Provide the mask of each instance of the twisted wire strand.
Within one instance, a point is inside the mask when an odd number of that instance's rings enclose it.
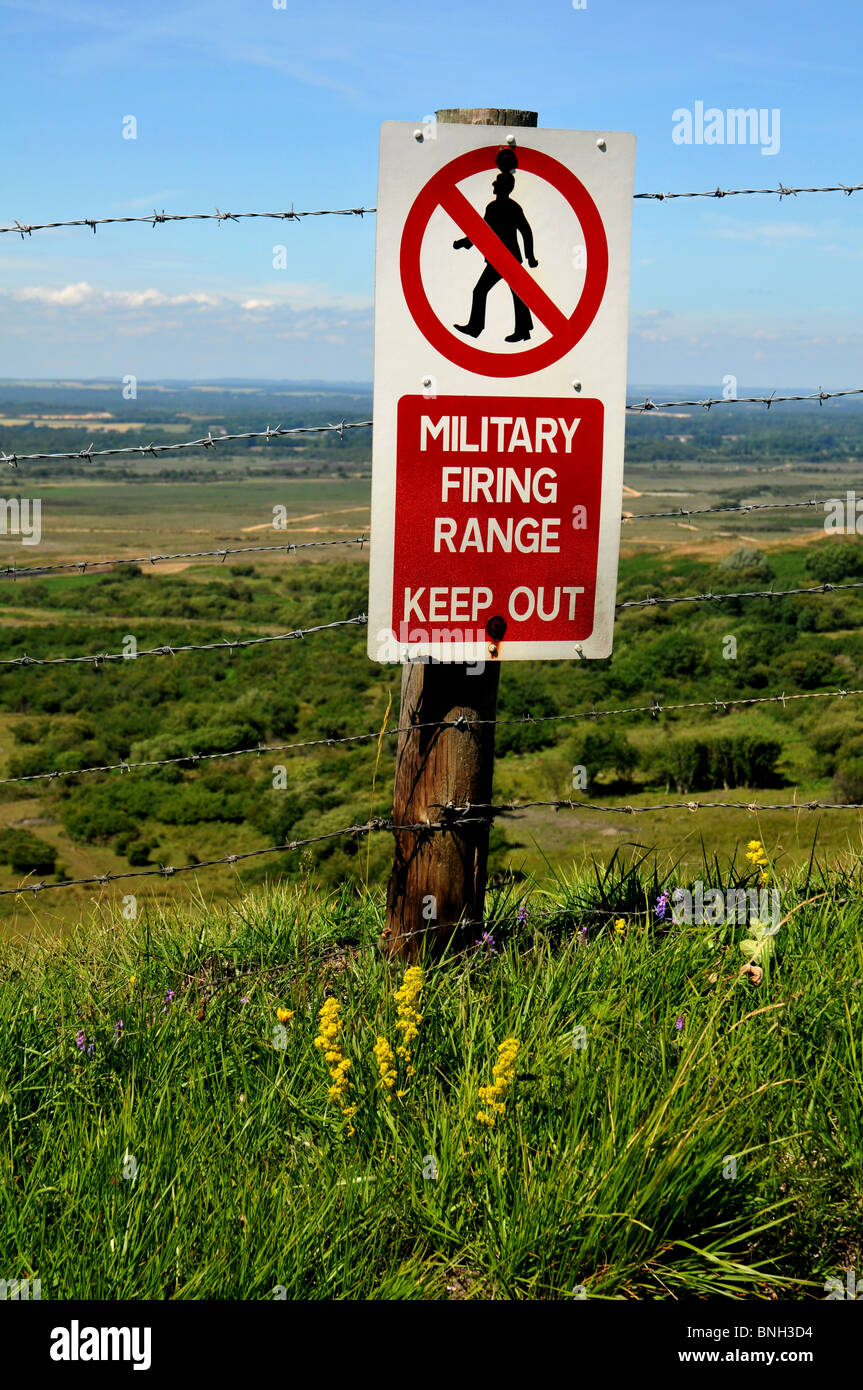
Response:
[[[193,552],[181,552],[77,561],[25,567],[10,566],[0,570],[0,579],[16,579],[28,577],[41,577],[47,574],[68,571],[84,574],[89,571],[123,565],[153,565],[171,561],[216,558],[223,562],[230,556],[274,552],[295,553],[301,550],[359,545],[360,549],[369,544],[369,536],[364,535],[346,539],[306,542],[287,542],[282,544],[229,547]]]
[[[122,652],[116,653],[109,652],[69,657],[35,658],[24,654],[19,657],[0,660],[0,668],[28,668],[34,666],[53,666],[71,664],[91,664],[99,666],[108,662],[133,660],[146,656],[174,656],[182,652],[222,650],[232,651],[263,644],[302,639],[319,632],[345,626],[363,625],[367,623],[367,615],[361,614],[353,617],[278,634],[270,634],[244,639],[222,639],[211,643],[167,645],[138,650],[133,657]]]
[[[98,226],[129,224],[144,224],[154,227],[168,223],[192,221],[238,222],[245,219],[268,219],[282,221],[299,221],[304,218],[330,216],[361,218],[376,213],[376,207],[357,206],[338,209],[296,210],[224,212],[217,207],[215,211],[185,214],[168,214],[164,210],[138,216],[113,216],[50,221],[43,223],[26,223],[16,219],[9,224],[0,226],[0,234],[16,233],[23,239],[34,232],[58,228],[89,227],[95,235]],[[838,184],[818,186],[786,186],[781,183],[776,188],[724,189],[718,187],[708,190],[633,193],[634,200],[669,201],[682,198],[718,198],[759,195],[778,196],[779,200],[801,194],[843,192],[847,197],[863,189],[863,184]]]
[[[210,431],[206,437],[173,443],[155,443],[99,449],[93,449],[92,440],[86,449],[75,451],[61,451],[24,454],[0,452],[0,462],[15,468],[22,462],[72,459],[88,461],[100,457],[132,455],[159,457],[161,454],[196,448],[216,448],[219,444],[261,438],[269,443],[271,439],[300,435],[336,433],[343,439],[346,430],[362,429],[372,426],[372,420],[349,422],[343,420],[338,423],[318,426],[279,427],[230,434],[214,435]]]

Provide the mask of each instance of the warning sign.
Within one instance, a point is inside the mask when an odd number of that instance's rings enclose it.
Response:
[[[557,641],[572,645],[589,637],[593,628],[601,488],[602,408],[598,401],[575,403],[526,397],[506,399],[506,414],[500,397],[444,398],[431,402],[417,396],[401,398],[398,414],[397,485],[392,627],[402,645],[438,647],[493,641],[502,655],[509,643]],[[533,583],[532,566],[542,583]]]
[[[455,159],[431,178],[413,205],[401,241],[400,269],[405,298],[415,321],[427,340],[453,363],[474,372],[511,377],[525,375],[558,360],[583,336],[596,314],[604,292],[608,269],[608,250],[602,221],[589,194],[576,176],[558,162],[533,149],[515,151],[492,144]],[[490,289],[501,280],[511,290],[515,325],[505,341],[527,345],[512,355],[485,350],[458,340],[432,309],[423,284],[420,260],[422,241],[431,216],[437,208],[443,209],[463,235],[452,243],[455,250],[476,247],[487,261],[474,288],[468,322],[452,327],[470,339],[478,339],[485,329],[486,304]],[[511,196],[515,183],[512,169],[534,174],[559,191],[571,209],[585,238],[584,261],[589,268],[574,313],[565,313],[524,268],[519,243],[523,243],[528,266],[537,269],[533,231],[521,205]],[[494,198],[481,217],[458,187],[459,181],[486,171],[495,176],[489,182]],[[531,310],[550,333],[545,343],[528,347],[534,327]]]
[[[611,651],[621,512],[629,250],[635,141],[631,135],[437,125],[418,134],[412,124],[390,122],[382,128],[375,300],[375,381],[369,655],[380,661],[601,657]]]

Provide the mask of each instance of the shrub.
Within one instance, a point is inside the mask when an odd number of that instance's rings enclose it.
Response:
[[[146,841],[138,840],[128,844],[126,851],[126,857],[130,866],[135,867],[143,866],[149,863],[150,859],[151,845]]]
[[[850,759],[842,766],[833,779],[832,790],[836,800],[849,804],[858,804],[863,803],[863,757],[859,756]]]
[[[570,745],[569,752],[574,766],[582,766],[586,769],[587,783],[586,790],[593,790],[600,774],[614,771],[620,778],[628,778],[638,764],[638,752],[622,733],[608,728],[590,727],[576,734]]]
[[[718,566],[718,570],[724,580],[742,580],[767,583],[775,577],[775,571],[763,553],[753,548],[742,548],[724,557]]]
[[[777,785],[776,764],[783,750],[779,742],[756,734],[736,733],[732,734],[671,736],[656,750],[651,761],[651,772],[682,794],[700,790],[725,789],[743,785],[764,786]]]
[[[29,831],[9,829],[0,833],[0,853],[14,872],[20,874],[35,873],[40,875],[54,872],[58,851]]]
[[[807,553],[804,568],[806,573],[821,582],[840,582],[845,579],[863,576],[863,547],[858,541],[842,539],[820,544]]]

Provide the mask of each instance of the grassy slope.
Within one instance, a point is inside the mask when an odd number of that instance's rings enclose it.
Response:
[[[824,1278],[861,1263],[863,910],[848,872],[784,883],[779,945],[758,988],[739,979],[741,927],[663,928],[650,910],[658,885],[654,872],[615,863],[608,869],[533,885],[528,925],[517,926],[512,902],[491,902],[499,949],[427,969],[413,1078],[399,1077],[406,1096],[387,1105],[377,1084],[372,1049],[379,1034],[396,1044],[394,995],[404,975],[376,952],[383,903],[345,888],[326,899],[310,885],[262,892],[232,907],[128,922],[96,918],[65,942],[0,947],[0,1267],[7,1277],[40,1276],[45,1297],[269,1298],[280,1284],[290,1297],[566,1297],[581,1285],[590,1297],[823,1297]],[[314,1044],[318,1012],[328,993],[340,1000],[351,1070],[355,1133],[327,1097],[327,1064]],[[516,1083],[494,1130],[478,1124],[479,1087],[489,1083],[500,1042],[519,1038]],[[294,1011],[282,1050],[272,1032],[280,1005]],[[81,1028],[94,1056],[75,1046]]]

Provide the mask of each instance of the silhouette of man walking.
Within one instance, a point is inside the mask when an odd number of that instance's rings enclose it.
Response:
[[[537,268],[538,262],[534,257],[533,233],[521,206],[510,197],[514,184],[513,175],[505,169],[497,174],[492,186],[496,200],[487,205],[483,219],[518,262],[523,263],[517,234],[522,235],[527,263],[531,268]],[[471,313],[467,324],[454,326],[458,331],[474,338],[478,337],[485,327],[486,303],[489,291],[503,277],[486,259],[486,264],[473,291]],[[512,291],[515,315],[515,331],[504,339],[508,342],[528,341],[534,325],[528,306]],[[473,244],[468,237],[453,241],[453,249],[470,249]]]

